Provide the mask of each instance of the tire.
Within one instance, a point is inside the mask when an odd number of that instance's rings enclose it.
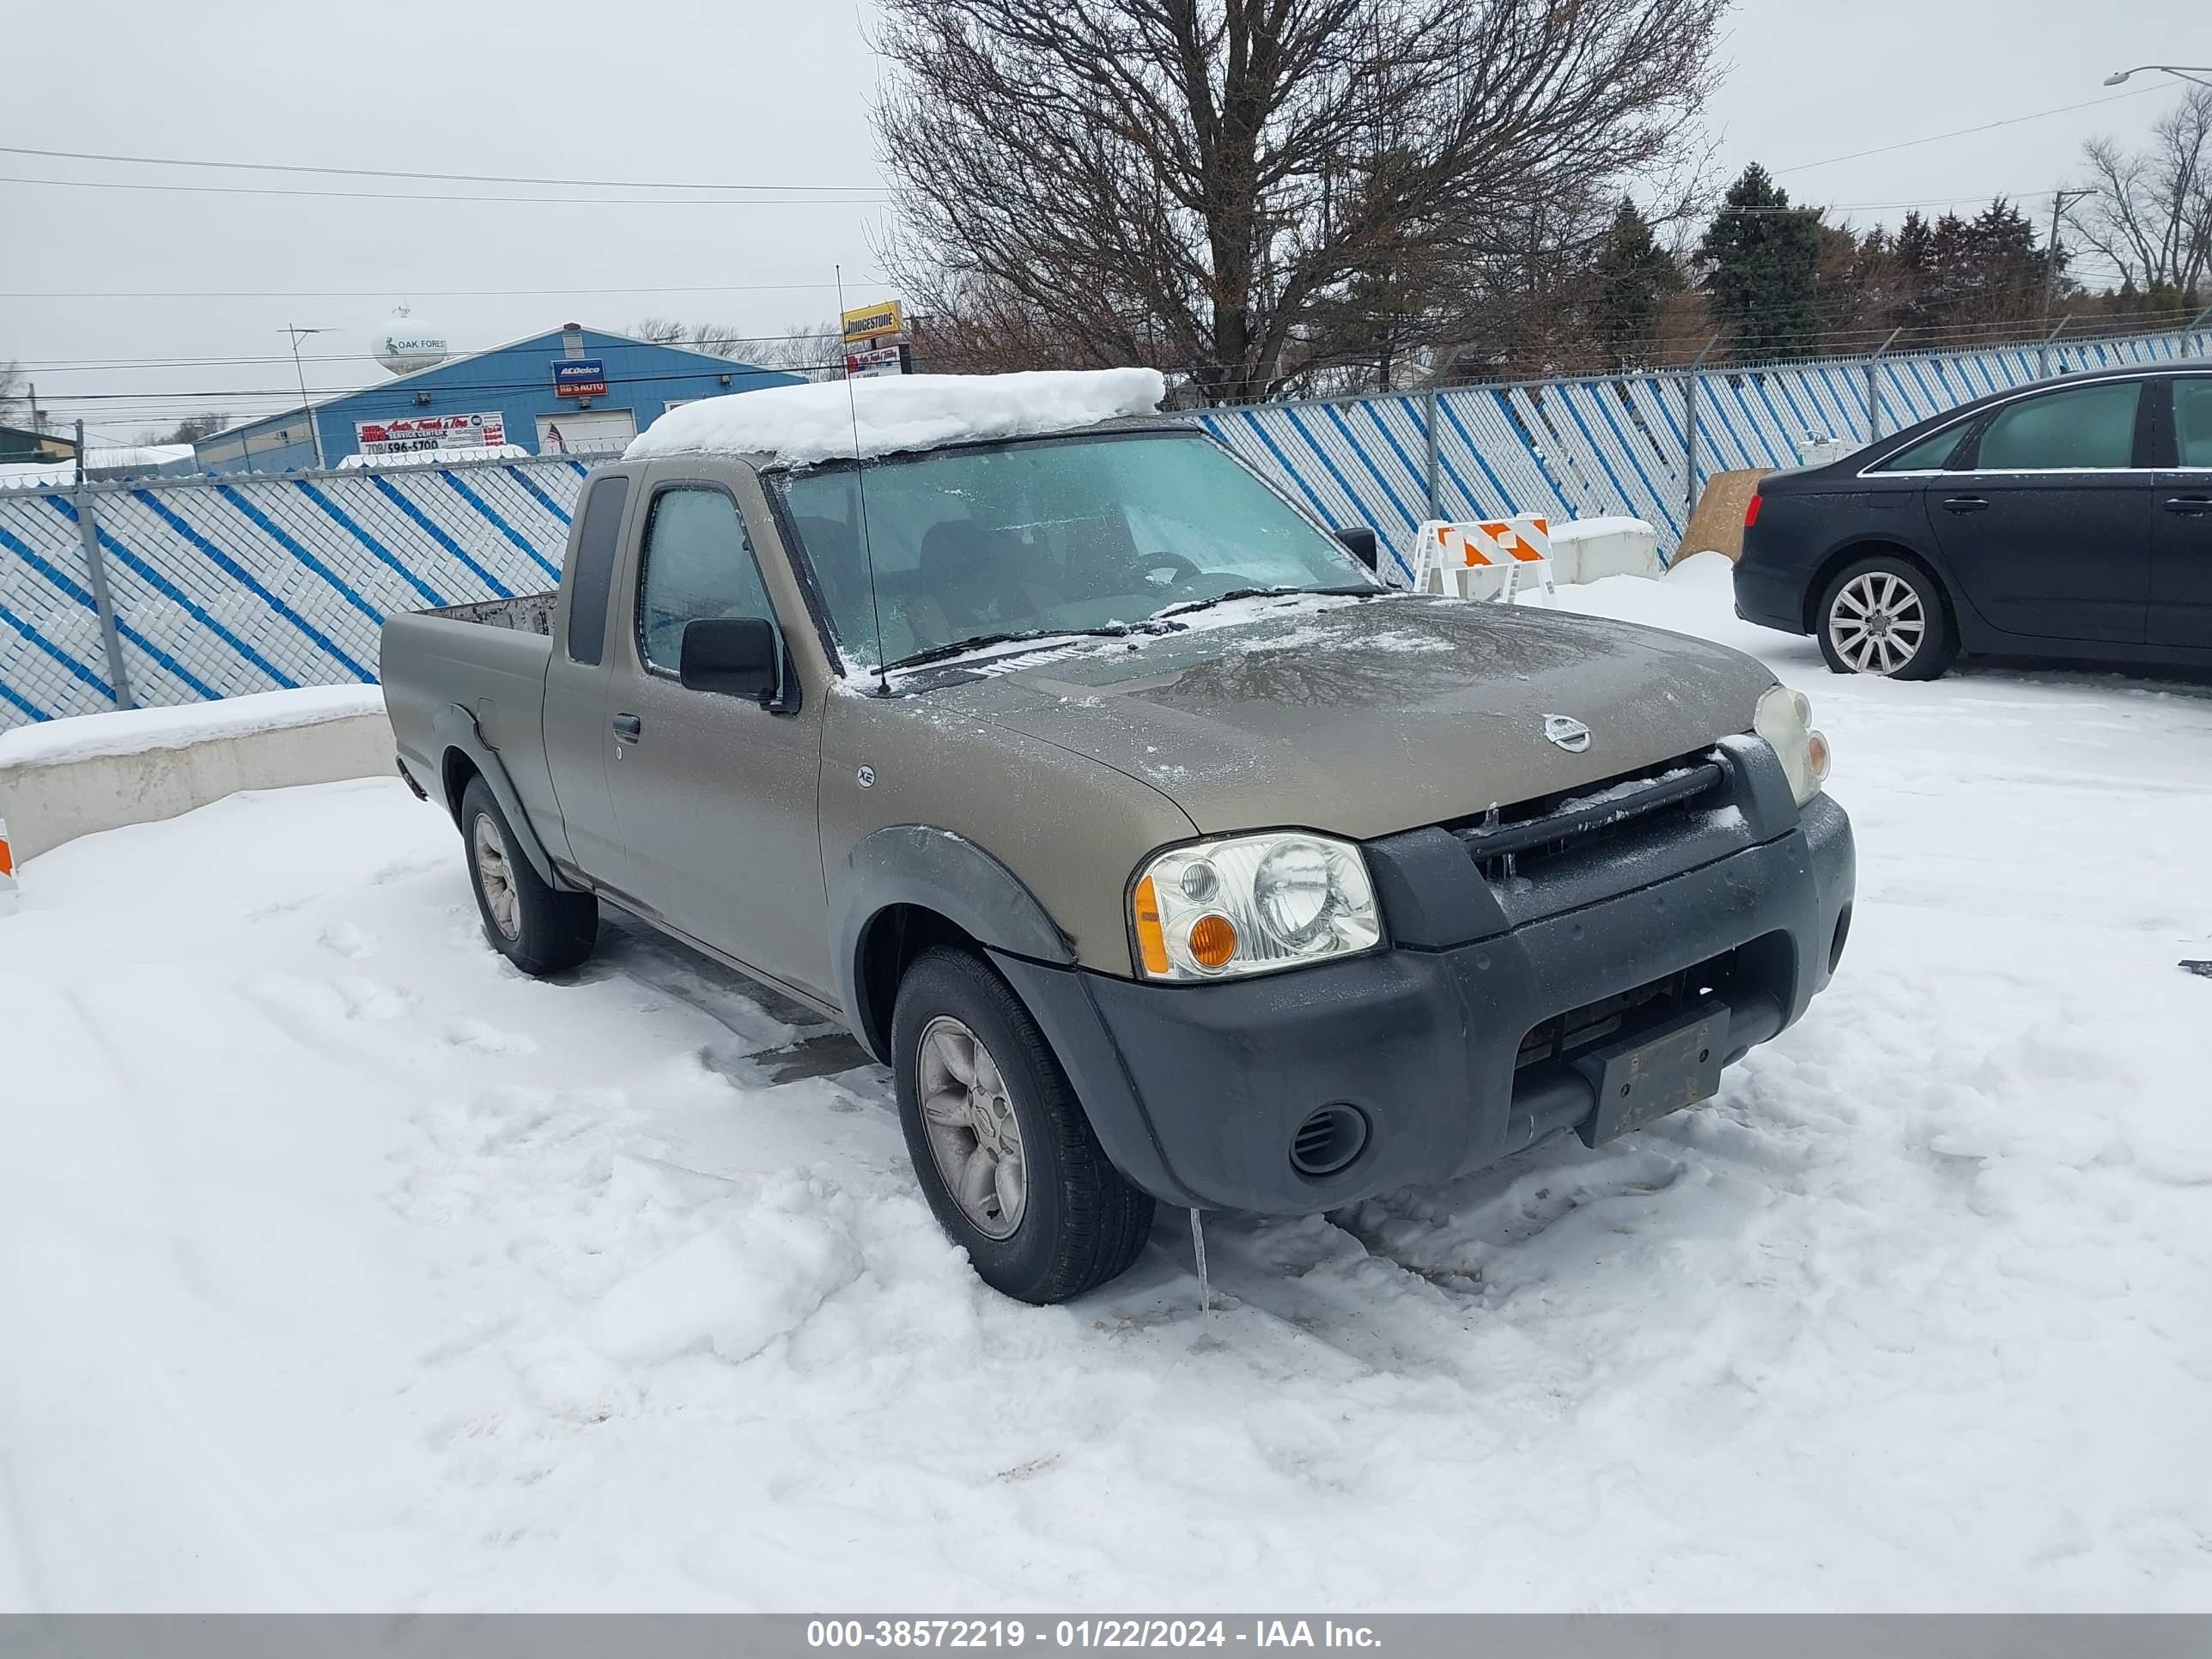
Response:
[[[489,785],[479,776],[471,780],[462,797],[460,821],[472,890],[489,943],[524,973],[540,977],[571,969],[587,959],[594,948],[599,921],[597,899],[591,894],[560,891],[545,884],[518,847],[504,814]]]
[[[1955,627],[1942,586],[1922,566],[1893,556],[1875,556],[1857,560],[1839,571],[1823,592],[1815,617],[1815,630],[1826,665],[1838,674],[1873,674],[1901,680],[1929,680],[1940,677],[1957,657],[1959,647]]]
[[[1008,1297],[1039,1305],[1064,1302],[1102,1285],[1126,1271],[1141,1253],[1153,1218],[1155,1203],[1109,1164],[1059,1061],[1036,1023],[1002,979],[981,958],[967,951],[939,947],[919,956],[901,982],[894,1010],[892,1048],[899,1112],[917,1178],[945,1232],[967,1250],[978,1277]],[[969,1079],[964,1085],[945,1059],[960,1051],[963,1040],[976,1046],[967,1049]],[[970,1172],[968,1201],[957,1194],[947,1165]]]

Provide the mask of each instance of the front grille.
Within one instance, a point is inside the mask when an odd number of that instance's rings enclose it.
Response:
[[[1726,787],[1728,772],[1721,762],[1709,754],[1700,754],[1600,783],[1487,811],[1482,817],[1443,825],[1461,841],[1486,877],[1495,881],[1521,874],[1529,862],[1568,850],[1584,851],[1632,826],[1647,829],[1656,816],[1699,810]]]
[[[1516,1070],[1547,1060],[1570,1058],[1632,1026],[1645,1026],[1674,1009],[1714,996],[1729,985],[1736,972],[1736,951],[1731,951],[1683,970],[1571,1010],[1539,1023],[1526,1034],[1516,1054]]]

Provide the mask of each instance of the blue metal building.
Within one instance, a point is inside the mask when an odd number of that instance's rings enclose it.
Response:
[[[495,419],[503,429],[504,441],[531,452],[602,455],[616,451],[671,407],[698,398],[799,381],[804,378],[677,346],[657,344],[574,325],[438,364],[372,386],[230,428],[195,445],[199,468],[214,472],[301,471],[318,465],[310,418],[319,427],[325,462],[334,467],[390,431],[390,422],[459,418],[477,430]]]

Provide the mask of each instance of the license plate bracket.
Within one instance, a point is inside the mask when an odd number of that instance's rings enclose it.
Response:
[[[1593,1146],[1709,1097],[1718,1091],[1730,1014],[1726,1004],[1707,1001],[1628,1037],[1577,1056],[1572,1063],[1591,1084],[1596,1094],[1595,1108],[1577,1128],[1586,1144]]]

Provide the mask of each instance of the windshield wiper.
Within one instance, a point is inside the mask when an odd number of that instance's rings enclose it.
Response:
[[[1316,587],[1293,585],[1235,588],[1209,599],[1180,603],[1152,614],[1155,621],[1211,607],[1230,601],[1249,598],[1308,595],[1372,596],[1383,590],[1370,585]]]
[[[1116,623],[1086,628],[1036,629],[993,633],[962,638],[917,652],[885,665],[886,671],[924,665],[994,645],[1028,641],[1084,637],[1123,637],[1137,633],[1156,634],[1179,630],[1182,625],[1152,618],[1131,623]]]

